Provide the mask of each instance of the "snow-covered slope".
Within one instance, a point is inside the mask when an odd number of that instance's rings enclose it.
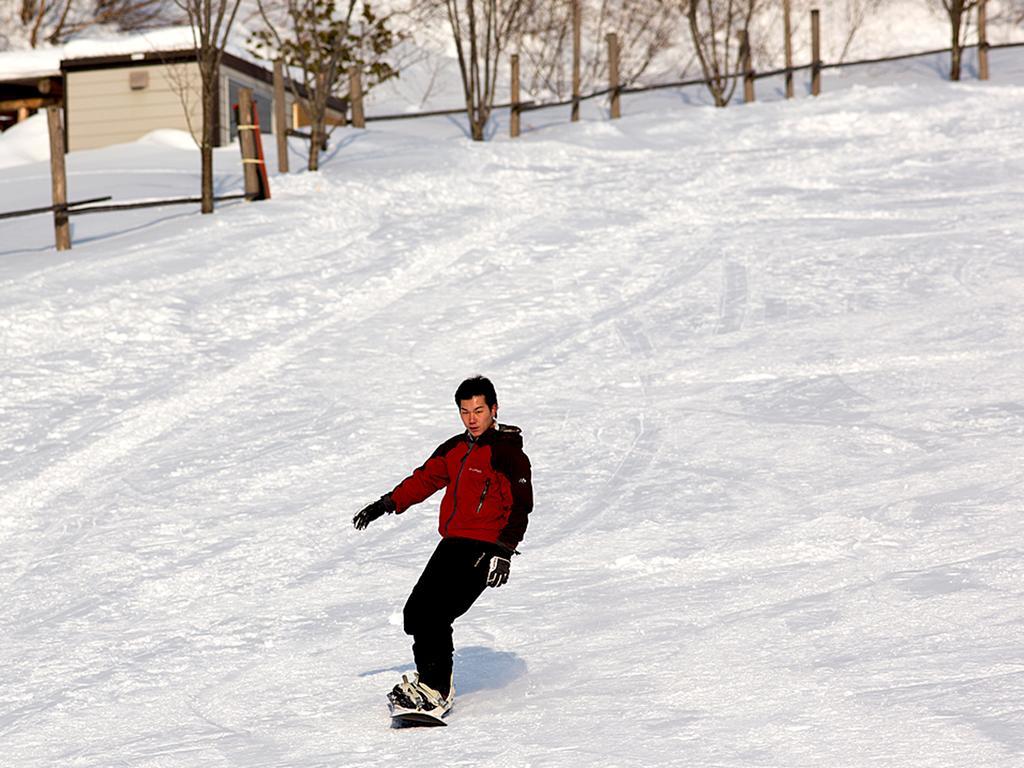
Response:
[[[675,94],[629,100],[624,120],[564,125],[564,115],[533,115],[527,137],[473,145],[447,120],[338,133],[325,172],[274,177],[272,202],[228,205],[210,218],[182,209],[76,217],[74,251],[55,254],[46,218],[0,222],[0,737],[6,766],[650,766],[1019,766],[1022,754],[1024,396],[1022,224],[1024,87],[1007,81],[1012,62],[1003,52],[997,83],[949,85],[932,75],[914,84],[834,88],[823,97],[718,110],[683,105]],[[435,501],[355,533],[351,515],[402,478],[460,425],[450,397],[460,378],[479,371],[496,380],[504,420],[522,426],[534,466],[537,506],[508,587],[488,593],[456,627],[458,703],[447,730],[389,731],[383,694],[411,664],[400,608],[436,540]],[[196,151],[157,139],[69,157],[71,197],[193,193],[198,185]],[[41,162],[4,169],[0,210],[46,202],[47,166]],[[219,188],[239,188],[237,149],[218,151]]]

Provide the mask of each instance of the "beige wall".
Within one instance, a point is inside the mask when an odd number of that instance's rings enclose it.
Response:
[[[69,151],[98,148],[137,140],[153,130],[171,128],[192,132],[197,139],[202,128],[201,89],[197,63],[191,62],[176,64],[151,64],[84,71],[71,71],[66,74],[67,124]],[[229,100],[229,79],[252,89],[261,102],[272,100],[272,86],[222,65],[220,75],[220,146],[231,142],[231,104]],[[150,79],[145,89],[132,90],[130,85],[131,74],[147,72]],[[344,116],[328,109],[328,123],[345,125]],[[289,93],[286,97],[286,114],[290,124],[293,119],[293,98]],[[297,124],[285,127],[305,127],[308,123],[300,107]],[[260,122],[264,133],[270,133],[272,119]],[[183,90],[191,119],[186,121],[186,110],[181,94]]]
[[[101,147],[135,140],[154,130],[166,128],[190,130],[180,92],[185,87],[193,131],[196,137],[201,129],[201,110],[198,66],[194,63],[165,65],[159,64],[67,73],[68,142],[70,151]],[[131,90],[130,77],[132,72],[147,72],[150,84],[142,90]]]

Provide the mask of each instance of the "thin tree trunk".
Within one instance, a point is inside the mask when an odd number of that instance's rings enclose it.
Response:
[[[224,47],[239,7],[239,0],[175,0],[187,14],[190,22],[196,54],[196,61],[202,82],[202,100],[203,122],[200,147],[201,159],[201,213],[212,213],[214,208],[213,191],[213,149],[218,140],[219,70]]]
[[[471,126],[471,136],[474,141],[483,141],[483,129],[481,124],[482,92],[480,79],[479,54],[477,36],[477,21],[475,4],[476,0],[468,0],[467,4],[468,26],[470,41],[470,66],[471,82],[470,89],[472,96],[472,106],[470,118]]]
[[[783,0],[784,4],[784,41],[786,74],[785,75],[785,92],[787,100],[794,98],[794,77],[792,69],[793,65],[792,35],[791,18],[791,0]]]
[[[60,41],[61,35],[67,22],[67,18],[72,6],[72,0],[67,0],[59,21],[48,38],[48,42],[53,45],[57,45]]]
[[[474,124],[474,117],[473,96],[471,88],[471,77],[467,64],[462,39],[462,30],[458,10],[458,0],[447,0],[446,4],[450,24],[453,34],[462,79],[467,115],[471,129]]]
[[[216,143],[217,111],[217,96],[216,85],[218,70],[214,67],[213,74],[203,78],[203,120],[201,150],[201,213],[212,213],[214,209],[213,190],[213,149]],[[205,66],[209,67],[214,62],[207,62]]]
[[[326,129],[326,111],[329,94],[330,84],[333,80],[333,67],[328,62],[328,72],[318,72],[315,78],[315,88],[312,98],[309,103],[311,108],[310,123],[310,149],[308,167],[308,171],[319,171],[319,155],[323,148],[327,134]]]
[[[313,172],[318,171],[320,150],[323,142],[323,133],[315,124],[311,123],[310,130],[310,145],[307,168],[308,170]]]
[[[464,0],[462,7],[466,16],[466,28],[462,27],[460,16],[460,0],[444,0],[455,44],[463,87],[471,138],[475,141],[484,141],[486,129],[492,109],[497,85],[497,76],[500,58],[506,44],[513,33],[520,9],[518,5],[507,7],[500,5],[497,0]]]
[[[35,16],[37,7],[34,0],[22,0],[21,9],[19,15],[22,25],[26,27]]]
[[[717,20],[714,13],[714,6],[711,0],[707,1],[708,16],[710,27],[707,42],[702,36],[698,19],[698,6],[699,0],[691,0],[688,11],[688,21],[695,50],[702,69],[707,86],[714,100],[716,107],[725,107],[728,102],[725,80],[719,68],[717,32]],[[725,72],[728,72],[728,63],[726,59]],[[727,36],[731,28],[731,24],[726,31]]]
[[[39,5],[37,9],[37,14],[30,35],[29,43],[31,48],[35,49],[37,47],[39,34],[42,22],[46,12],[46,2],[43,0]]]
[[[959,81],[961,77],[961,65],[962,57],[961,38],[960,40],[961,33],[963,6],[962,0],[953,0],[950,16],[951,20],[951,31],[952,35],[951,46],[951,66],[950,77],[951,81]]]

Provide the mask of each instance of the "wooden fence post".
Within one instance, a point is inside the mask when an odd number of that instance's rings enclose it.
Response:
[[[365,117],[363,105],[363,98],[361,83],[361,72],[359,66],[353,66],[349,68],[349,92],[352,110],[352,123],[353,127],[363,129],[365,128]]]
[[[511,78],[510,93],[511,97],[510,120],[510,137],[513,138],[519,137],[520,133],[520,73],[519,58],[518,54],[511,55]]]
[[[744,75],[744,103],[751,103],[755,102],[754,75],[752,64],[752,59],[751,48],[749,44],[749,33],[745,30],[741,30],[739,34],[740,60]]]
[[[65,162],[65,140],[62,122],[61,107],[47,107],[47,116],[49,135],[52,196],[53,204],[56,208],[54,212],[55,242],[58,251],[69,250],[71,246],[69,219],[67,211],[67,188]]]
[[[582,15],[581,0],[570,0],[572,4],[573,46],[572,97],[571,121],[576,123],[579,119],[580,113],[581,73],[581,19]]]
[[[791,0],[783,0],[784,41],[785,53],[785,65],[786,69],[785,78],[785,94],[787,99],[792,99],[794,95],[793,58],[792,41],[791,14]]]
[[[253,118],[252,89],[241,88],[238,95],[237,116],[237,125],[240,150],[242,158],[244,181],[244,191],[247,198],[251,200],[258,198],[260,194],[259,171],[257,167],[257,153],[254,133],[256,129]]]
[[[279,59],[274,62],[274,129],[276,140],[279,173],[289,173],[288,150],[285,95],[284,68],[283,61]]]
[[[978,74],[980,80],[985,81],[989,80],[989,72],[987,30],[987,0],[979,0],[977,21],[978,29]]]
[[[821,88],[820,23],[820,14],[818,9],[813,9],[811,13],[812,55],[812,76],[811,91],[813,96],[820,96]]]
[[[617,119],[621,117],[620,93],[619,88],[619,46],[617,34],[613,32],[607,35],[609,78],[609,86],[611,91],[610,114],[610,119]]]

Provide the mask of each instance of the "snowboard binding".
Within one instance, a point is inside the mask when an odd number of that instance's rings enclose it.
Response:
[[[436,690],[420,681],[417,673],[411,682],[406,675],[402,675],[402,682],[396,685],[387,696],[391,713],[393,726],[398,727],[421,726],[442,726],[447,725],[444,719],[451,711],[454,700],[454,684],[445,698]]]

